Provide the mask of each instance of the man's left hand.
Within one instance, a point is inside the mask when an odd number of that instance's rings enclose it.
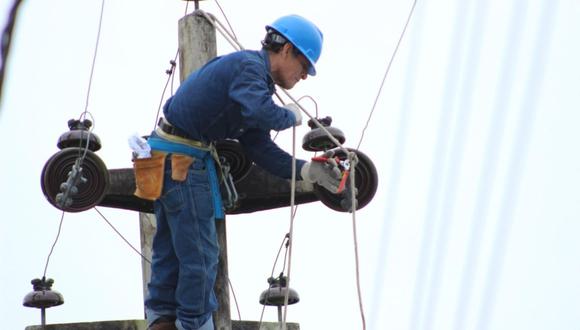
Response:
[[[290,103],[285,105],[282,107],[290,111],[294,114],[295,118],[295,126],[300,126],[302,122],[302,119],[301,110],[299,106],[293,103]]]

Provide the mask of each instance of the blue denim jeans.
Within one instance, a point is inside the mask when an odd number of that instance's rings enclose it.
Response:
[[[152,323],[159,317],[163,315],[177,318],[179,326],[185,330],[198,329],[211,318],[211,313],[217,309],[217,301],[213,289],[217,272],[219,249],[216,233],[215,220],[208,173],[203,161],[195,160],[189,169],[186,180],[182,182],[172,180],[170,155],[166,161],[162,196],[154,202],[154,208],[157,219],[157,229],[153,242],[152,251],[151,279],[148,285],[149,295],[145,302],[148,324]]]

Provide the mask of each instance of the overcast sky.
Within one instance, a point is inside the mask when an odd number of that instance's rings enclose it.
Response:
[[[428,0],[419,1],[360,147],[378,168],[380,186],[373,201],[357,213],[361,284],[367,329],[577,329],[580,322],[580,193],[579,113],[580,59],[580,3],[575,0]],[[55,144],[70,120],[84,111],[102,1],[54,1],[24,1],[17,19],[0,108],[0,144],[3,154],[0,175],[0,266],[2,329],[20,329],[40,322],[40,311],[23,307],[22,298],[33,289],[29,280],[42,276],[48,253],[57,233],[61,213],[47,202],[40,189],[40,174],[44,164],[58,149]],[[334,125],[345,132],[347,147],[356,147],[378,91],[379,86],[413,1],[221,1],[222,5],[242,45],[255,50],[264,34],[264,25],[285,14],[298,13],[314,21],[324,33],[325,42],[316,77],[311,77],[290,92],[297,98],[308,94],[316,100],[321,116],[332,115]],[[177,49],[177,20],[185,13],[184,1],[106,1],[99,48],[88,106],[104,148],[96,153],[110,169],[131,167],[127,137],[133,133],[148,134],[153,127],[169,63]],[[93,210],[65,215],[61,234],[48,266],[47,277],[55,279],[54,289],[64,294],[65,304],[46,311],[49,324],[143,318],[141,260]],[[299,207],[295,223],[291,286],[300,293],[301,303],[289,307],[288,321],[300,323],[302,329],[362,329],[356,292],[352,223],[350,214],[334,212],[317,202]],[[261,310],[257,299],[266,286],[280,244],[289,227],[289,209],[228,217],[229,270],[243,320],[259,320]],[[139,246],[138,213],[100,207],[101,211],[134,246]],[[276,140],[287,150],[291,149],[292,130],[283,132]],[[213,0],[203,2],[200,7],[224,20]],[[221,55],[234,49],[218,36],[218,51]],[[3,22],[12,0],[0,0]],[[265,320],[277,320],[275,308],[266,309]],[[309,127],[297,128],[298,145]],[[304,106],[314,114],[314,103],[304,99]],[[297,149],[297,156],[306,159],[312,154]],[[238,317],[232,299],[232,318]]]

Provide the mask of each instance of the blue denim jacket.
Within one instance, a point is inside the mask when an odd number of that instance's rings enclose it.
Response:
[[[274,84],[270,74],[270,65],[267,52],[244,50],[215,58],[189,76],[164,106],[164,116],[169,122],[187,133],[193,139],[207,143],[226,138],[239,140],[248,156],[257,164],[273,174],[285,178],[291,178],[291,156],[280,148],[271,140],[270,130],[283,130],[293,126],[295,119],[290,111],[275,104],[272,99]],[[305,162],[304,160],[297,160],[297,174]]]

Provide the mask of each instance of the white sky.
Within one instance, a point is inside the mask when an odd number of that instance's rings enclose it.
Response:
[[[580,223],[580,186],[579,121],[580,50],[577,39],[580,28],[580,3],[574,0],[524,1],[433,0],[420,1],[385,85],[361,149],[372,158],[379,171],[380,187],[372,203],[357,213],[361,282],[368,329],[577,329],[580,322]],[[22,298],[32,290],[30,279],[42,276],[46,259],[56,234],[61,213],[46,201],[40,189],[40,172],[47,159],[57,151],[56,142],[70,118],[77,118],[84,109],[101,1],[25,1],[20,10],[11,51],[0,111],[0,143],[3,153],[0,175],[0,203],[3,213],[0,225],[1,307],[2,329],[20,329],[40,322],[40,311],[23,307]],[[296,97],[308,94],[316,99],[321,116],[332,115],[335,126],[345,131],[347,147],[355,147],[376,95],[378,87],[413,1],[221,1],[243,46],[257,50],[266,25],[283,14],[298,13],[315,21],[326,35],[317,75],[300,84],[292,93]],[[146,134],[151,130],[166,77],[165,71],[177,48],[177,21],[186,8],[184,1],[106,1],[101,40],[88,108],[95,120],[95,131],[104,146],[97,154],[111,168],[131,167],[127,137],[134,132]],[[50,261],[47,276],[55,280],[54,289],[64,294],[65,305],[47,310],[48,323],[60,323],[142,318],[141,258],[124,243],[94,211],[65,215],[62,233]],[[290,307],[288,321],[299,322],[302,329],[361,329],[356,292],[351,216],[333,211],[318,203],[299,206],[295,227],[291,286],[300,293],[301,303]],[[289,227],[289,209],[228,217],[229,270],[244,321],[260,319],[259,294],[265,289],[278,247]],[[133,245],[139,246],[138,214],[133,212],[99,208]],[[276,141],[290,151],[291,131],[283,133]],[[222,17],[212,0],[200,4],[206,10]],[[218,38],[219,54],[233,51],[223,39]],[[277,320],[275,308],[267,308],[265,320]],[[297,129],[299,144],[308,127]],[[4,14],[12,1],[0,0]],[[307,158],[311,154],[298,149],[298,157]],[[232,302],[232,318],[238,316]],[[303,104],[313,112],[311,101]]]

